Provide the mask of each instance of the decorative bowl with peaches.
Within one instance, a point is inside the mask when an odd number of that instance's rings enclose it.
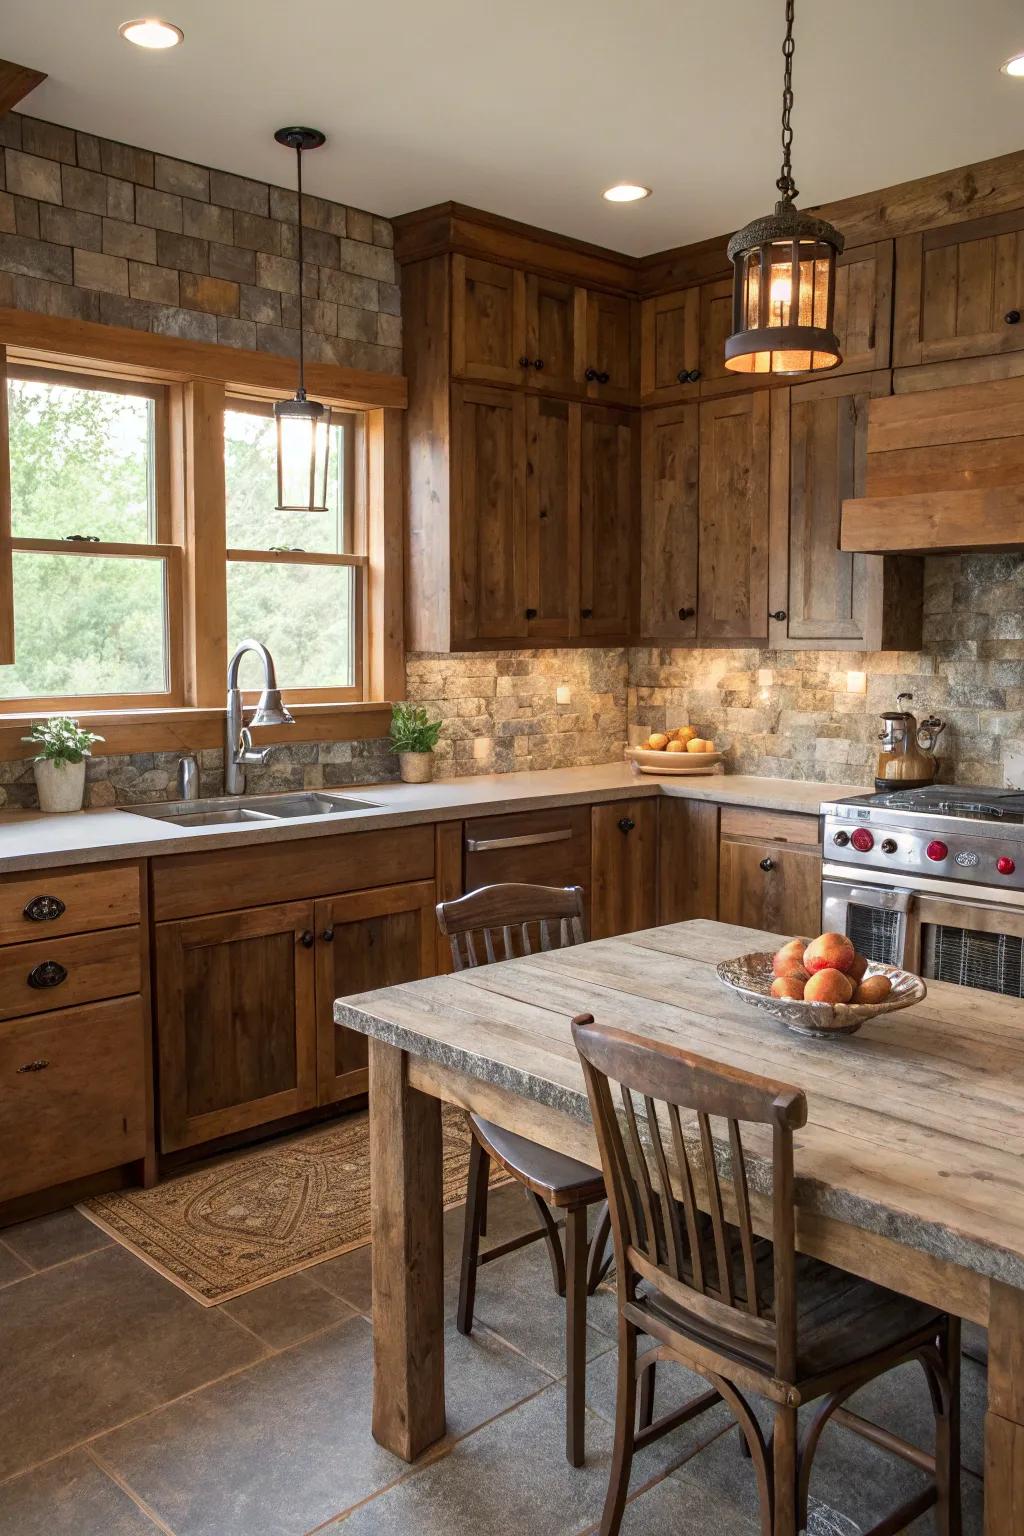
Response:
[[[753,952],[719,964],[716,971],[722,983],[752,1006],[758,1007],[796,1032],[819,1038],[853,1034],[875,1016],[912,1006],[927,996],[925,981],[901,968],[870,960],[856,953],[850,940],[843,934],[826,933],[813,940],[798,938],[790,941],[776,952]]]
[[[700,735],[694,727],[687,725],[663,731],[653,731],[642,741],[627,748],[626,754],[639,772],[650,774],[691,775],[722,771],[719,766],[723,760],[723,754],[716,751],[714,741]]]

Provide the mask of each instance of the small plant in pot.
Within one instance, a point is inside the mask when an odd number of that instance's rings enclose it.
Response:
[[[77,720],[67,717],[57,716],[33,723],[29,735],[22,740],[40,747],[34,763],[34,772],[41,811],[49,813],[67,813],[81,810],[84,796],[86,758],[91,755],[91,746],[104,738],[78,726]]]
[[[431,720],[424,708],[405,703],[394,703],[393,708],[390,735],[393,750],[399,755],[400,773],[403,782],[422,783],[431,781],[433,774],[433,752],[442,728],[442,722]]]

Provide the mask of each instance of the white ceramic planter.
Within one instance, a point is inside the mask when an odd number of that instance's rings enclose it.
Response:
[[[64,763],[43,759],[35,761],[34,772],[41,811],[48,813],[66,813],[80,811],[83,805],[86,763],[84,759],[77,763]]]
[[[411,752],[399,753],[400,774],[402,781],[409,783],[424,783],[432,781],[433,771],[433,752]]]

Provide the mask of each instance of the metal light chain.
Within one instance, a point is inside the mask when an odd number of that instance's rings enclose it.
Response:
[[[794,50],[793,26],[794,22],[795,0],[786,0],[786,18],[787,28],[782,50],[785,61],[781,140],[783,153],[781,172],[776,184],[781,194],[784,203],[791,204],[799,194],[792,175],[791,155],[793,139],[791,116],[794,99],[792,84],[792,66]]]

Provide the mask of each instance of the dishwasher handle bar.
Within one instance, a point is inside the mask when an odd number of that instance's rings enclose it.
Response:
[[[550,831],[489,838],[466,837],[465,845],[467,853],[479,853],[549,844],[571,840],[574,834],[571,828]]]

